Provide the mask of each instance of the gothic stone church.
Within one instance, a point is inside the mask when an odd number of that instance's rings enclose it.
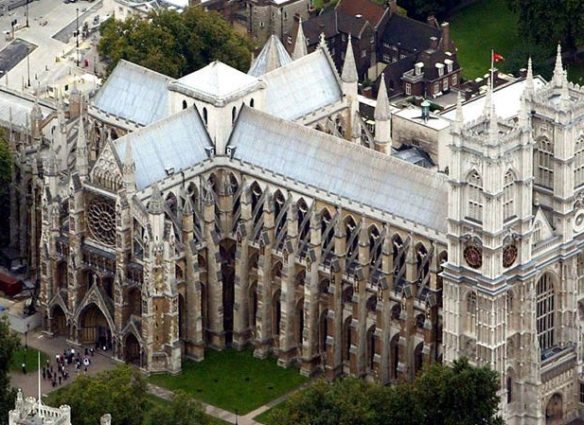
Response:
[[[452,125],[448,174],[419,167],[391,156],[391,113],[385,90],[381,89],[375,113],[375,134],[371,135],[358,114],[357,75],[350,43],[341,76],[337,72],[324,42],[310,55],[300,35],[291,58],[277,39],[271,38],[246,75],[218,61],[177,81],[122,60],[98,93],[87,100],[74,91],[67,105],[38,102],[3,90],[0,99],[2,125],[8,128],[15,159],[14,183],[11,188],[12,248],[26,258],[31,274],[40,278],[43,325],[49,334],[66,336],[72,343],[105,345],[119,359],[132,362],[148,372],[179,372],[183,358],[203,359],[205,348],[253,347],[255,356],[276,355],[281,366],[299,365],[302,374],[322,373],[330,379],[347,373],[386,384],[413,379],[424,364],[467,356],[475,364],[488,365],[501,374],[501,411],[508,424],[564,424],[579,416],[584,406],[580,388],[583,353],[584,283],[584,128],[584,90],[567,82],[559,55],[553,79],[537,91],[529,68],[519,111],[508,121],[498,118],[492,93],[488,91],[482,117],[466,124],[460,102]]]

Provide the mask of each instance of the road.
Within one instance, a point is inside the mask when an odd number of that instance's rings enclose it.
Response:
[[[116,3],[112,0],[97,0],[91,4],[85,1],[74,3],[65,4],[60,0],[37,0],[29,4],[29,26],[16,31],[14,36],[38,47],[29,56],[29,61],[23,59],[6,74],[0,77],[0,84],[16,90],[32,91],[43,82],[52,81],[52,75],[63,75],[62,69],[65,63],[69,66],[74,66],[78,56],[82,65],[86,52],[92,52],[88,58],[90,65],[88,71],[92,71],[95,58],[91,38],[80,42],[79,54],[77,53],[75,37],[70,37],[77,26],[77,14],[80,29],[86,19],[91,24],[96,14],[103,18],[113,13]],[[0,17],[0,31],[9,31],[11,27],[11,22],[16,19],[19,25],[25,22],[25,7],[20,7]],[[4,48],[8,43],[3,37],[0,41],[0,50]],[[31,75],[31,86],[25,83]],[[85,72],[78,69],[77,74]]]

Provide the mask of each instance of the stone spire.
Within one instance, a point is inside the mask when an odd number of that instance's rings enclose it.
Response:
[[[374,113],[375,125],[375,135],[374,140],[375,150],[388,154],[391,143],[391,117],[390,106],[386,88],[384,73],[381,76],[381,81],[378,93],[377,102]]]
[[[190,215],[194,214],[194,209],[191,198],[190,196],[186,196],[183,208],[183,214],[186,215]]]
[[[304,35],[302,24],[302,20],[300,17],[299,21],[297,34],[293,52],[292,55],[293,60],[296,60],[306,55],[307,54],[306,39]]]
[[[88,175],[89,169],[88,159],[87,144],[86,134],[85,129],[84,120],[83,116],[79,116],[79,121],[78,132],[76,144],[76,169],[78,172],[80,177],[84,177]]]
[[[326,42],[325,34],[323,33],[321,33],[319,37],[319,45],[320,47],[328,50],[328,46]]]
[[[163,201],[161,192],[158,183],[154,183],[152,187],[152,193],[148,207],[148,212],[151,214],[162,214],[164,210],[163,205]]]
[[[358,83],[358,78],[356,65],[352,47],[352,43],[349,36],[346,52],[345,58],[343,66],[341,78],[343,82],[350,83]]]
[[[463,92],[459,91],[457,97],[456,110],[454,124],[453,129],[456,131],[460,131],[462,128],[464,123],[464,119],[462,105],[462,93]]]
[[[135,192],[136,188],[135,181],[135,164],[133,156],[132,143],[129,139],[126,144],[126,148],[125,153],[123,167],[124,180],[127,192],[131,193]]]
[[[277,36],[271,35],[265,47],[267,49],[266,53],[267,55],[266,68],[266,72],[274,70],[280,67],[280,62],[278,56],[277,45],[278,41]]]
[[[562,87],[564,80],[564,72],[562,60],[562,55],[561,44],[558,42],[556,60],[553,75],[553,82],[555,87]]]
[[[361,125],[361,121],[357,112],[356,111],[353,117],[351,140],[352,142],[357,144],[361,144],[361,136],[362,130]]]
[[[526,78],[526,85],[525,83],[526,90],[534,90],[533,70],[532,67],[532,60],[531,55],[528,59],[527,71]]]
[[[529,114],[527,102],[525,95],[520,97],[520,107],[518,115],[518,123],[520,128],[527,128],[529,124]]]
[[[493,104],[492,87],[490,81],[487,85],[487,90],[485,96],[485,101],[484,105],[483,114],[485,117],[489,118],[491,114],[491,110],[493,106]]]
[[[382,74],[377,98],[377,102],[374,113],[374,118],[376,122],[382,120],[387,120],[391,118],[390,106],[385,82],[384,74]]]
[[[38,97],[35,96],[34,104],[30,114],[31,118],[30,122],[31,124],[31,129],[32,135],[34,139],[41,139],[41,126],[43,117],[41,108],[38,101]]]

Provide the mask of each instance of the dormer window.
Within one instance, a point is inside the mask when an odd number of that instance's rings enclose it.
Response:
[[[435,66],[437,70],[438,74],[438,76],[442,77],[444,74],[444,64],[440,63],[437,63]]]
[[[450,59],[445,59],[444,62],[445,66],[446,64],[447,72],[449,73],[453,71],[453,61]]]

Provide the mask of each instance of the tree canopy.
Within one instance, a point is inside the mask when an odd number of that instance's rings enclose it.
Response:
[[[9,369],[14,352],[19,348],[20,343],[17,335],[10,329],[7,317],[3,316],[0,319],[0,412],[4,413],[0,415],[0,425],[4,425],[8,423],[8,417],[7,412],[13,409],[16,395],[16,391],[10,384]]]
[[[407,10],[409,16],[418,19],[425,20],[429,15],[433,15],[441,19],[447,16],[450,11],[455,7],[459,5],[461,0],[401,0],[399,2],[400,6]]]
[[[144,420],[144,414],[148,402],[146,396],[146,382],[139,370],[127,365],[120,365],[114,369],[102,372],[94,377],[81,375],[70,384],[57,392],[55,397],[51,402],[57,405],[67,404],[71,407],[72,423],[79,425],[93,425],[98,424],[101,416],[109,412],[112,416],[112,424],[127,425],[141,425]]]
[[[366,383],[362,380],[351,378],[340,379],[331,384],[320,381],[301,392],[295,394],[282,406],[275,409],[268,420],[269,425],[416,425],[420,424],[433,425],[475,425],[479,423],[486,425],[502,425],[502,420],[497,414],[499,400],[497,393],[499,386],[497,373],[485,367],[474,368],[465,359],[454,362],[452,367],[436,364],[424,369],[413,384],[401,384],[389,387]]]
[[[209,425],[210,421],[209,416],[205,415],[201,404],[197,401],[182,391],[177,391],[174,396],[170,404],[158,404],[150,413],[150,423],[157,425]]]
[[[518,29],[521,35],[538,44],[548,46],[561,42],[565,49],[575,49],[584,36],[584,2],[580,0],[507,0],[510,9],[518,14]]]
[[[189,7],[180,14],[175,11],[165,10],[153,12],[145,19],[131,17],[122,22],[112,19],[105,21],[100,28],[101,37],[98,47],[99,54],[108,62],[107,73],[111,72],[120,59],[124,59],[172,77],[177,78],[194,71],[215,60],[221,61],[244,72],[248,70],[250,64],[252,45],[249,39],[236,33],[232,27],[217,12],[208,12],[200,7]]]

